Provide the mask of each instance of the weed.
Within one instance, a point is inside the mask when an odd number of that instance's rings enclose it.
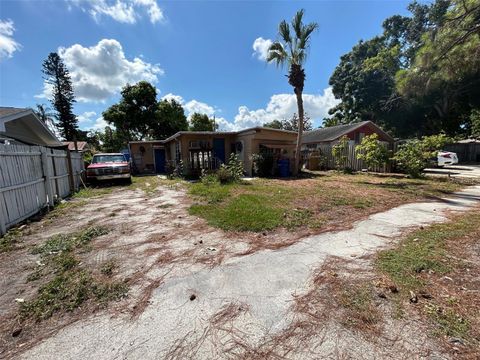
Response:
[[[71,251],[72,249],[84,246],[90,242],[94,238],[108,233],[110,229],[100,226],[92,226],[78,232],[70,234],[58,234],[51,237],[43,244],[38,246],[33,249],[32,254],[38,254],[45,255]]]
[[[102,274],[108,276],[112,275],[115,268],[117,268],[117,264],[116,264],[115,260],[111,259],[103,264],[100,270]]]
[[[373,301],[372,288],[366,285],[353,285],[341,292],[339,299],[340,304],[347,309],[346,325],[359,326],[357,327],[364,326],[370,327],[375,325],[379,320],[380,316],[376,307],[374,306]]]
[[[436,331],[441,334],[453,337],[466,338],[470,329],[470,325],[468,320],[464,318],[457,314],[454,310],[450,309],[444,309],[441,307],[434,304],[427,304],[425,307],[427,315],[433,320],[436,325]]]
[[[9,230],[4,236],[0,238],[0,253],[11,251],[15,249],[19,240],[22,235],[22,231],[17,228],[16,228]]]

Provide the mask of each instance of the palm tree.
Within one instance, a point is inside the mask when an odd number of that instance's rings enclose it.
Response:
[[[294,169],[294,176],[298,174],[299,168],[302,138],[304,122],[304,112],[302,95],[305,81],[305,73],[303,66],[306,60],[311,34],[318,28],[318,24],[313,22],[305,25],[302,20],[305,11],[302,9],[297,12],[292,20],[290,25],[284,20],[279,24],[278,33],[280,41],[276,41],[268,48],[267,62],[274,62],[279,66],[283,66],[288,65],[289,69],[288,80],[289,84],[293,87],[297,102],[299,122]]]
[[[37,116],[49,129],[53,131],[55,128],[55,124],[53,119],[55,116],[51,111],[51,109],[47,106],[43,104],[36,104],[36,109],[33,109],[33,110]]]

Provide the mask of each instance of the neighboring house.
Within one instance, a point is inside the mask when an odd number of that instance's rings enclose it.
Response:
[[[349,138],[352,144],[359,144],[365,136],[375,133],[378,135],[380,141],[390,144],[393,144],[395,140],[374,123],[370,121],[366,121],[358,123],[334,126],[312,130],[304,133],[302,140],[302,150],[314,150],[320,145],[334,145],[341,137],[346,136]]]
[[[63,141],[62,144],[68,146],[69,151],[77,151],[82,153],[87,152],[91,150],[89,144],[85,141],[77,141],[75,146],[75,142],[73,141]]]
[[[33,110],[25,108],[0,107],[0,142],[5,143],[16,144],[39,145],[53,147],[63,146],[62,143],[55,135],[36,115]]]
[[[297,132],[260,127],[256,127],[234,132],[197,132],[181,131],[164,140],[130,142],[129,147],[134,170],[139,173],[165,173],[168,166],[174,167],[182,160],[185,174],[199,174],[202,169],[216,169],[223,163],[228,162],[229,154],[236,153],[244,165],[245,174],[252,176],[253,164],[251,158],[253,154],[264,152],[269,153],[285,158],[293,159]]]

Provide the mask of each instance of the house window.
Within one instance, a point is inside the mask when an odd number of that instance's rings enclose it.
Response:
[[[317,149],[317,144],[315,143],[313,144],[306,144],[306,148],[310,150],[311,149]]]
[[[210,148],[210,144],[208,140],[193,140],[189,142],[189,148],[192,149],[208,149]]]
[[[354,136],[354,140],[356,144],[362,143],[361,142],[364,137],[365,137],[365,133],[360,132],[356,132]]]
[[[175,144],[175,159],[177,162],[180,161],[181,157],[181,149],[180,142],[177,141]]]

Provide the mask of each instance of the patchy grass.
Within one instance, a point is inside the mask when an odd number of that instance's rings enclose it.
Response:
[[[392,281],[398,289],[398,294],[394,295],[394,300],[399,304],[407,303],[414,293],[418,302],[416,308],[432,323],[435,334],[461,339],[466,347],[465,354],[480,356],[480,352],[471,349],[480,349],[480,315],[478,311],[480,307],[480,300],[477,295],[480,290],[480,267],[478,251],[478,240],[480,236],[480,210],[477,209],[464,214],[454,216],[450,222],[441,224],[436,224],[424,229],[416,231],[407,237],[393,249],[383,251],[378,254],[376,261],[376,267]]]
[[[12,228],[14,229],[9,230],[4,236],[0,238],[0,253],[7,252],[11,251],[17,248],[18,242],[22,235],[22,231],[17,228]]]
[[[378,323],[381,318],[377,306],[375,306],[374,301],[373,288],[367,283],[365,284],[351,284],[346,288],[343,289],[340,294],[339,299],[340,304],[346,309],[344,317],[344,323],[348,326],[352,326],[357,328],[362,327],[368,327],[373,328]]]
[[[108,233],[109,229],[99,226],[92,226],[77,232],[52,236],[44,243],[34,248],[33,253],[41,255],[41,261],[36,269],[27,277],[27,281],[45,281],[39,288],[35,297],[25,302],[20,304],[20,315],[22,319],[32,319],[39,321],[49,318],[57,312],[73,311],[88,301],[103,305],[113,300],[117,300],[125,296],[129,288],[125,283],[109,279],[116,265],[113,261],[105,263],[100,270],[101,275],[81,266],[82,262],[76,253],[80,249],[85,250],[87,246],[93,239]]]
[[[167,179],[160,176],[155,175],[151,176],[144,176],[132,177],[132,183],[129,187],[133,189],[137,189],[141,190],[148,196],[153,196],[158,190],[158,186],[163,186],[175,188],[182,181],[179,179]]]
[[[307,179],[288,180],[262,179],[235,184],[221,185],[217,182],[205,183],[201,182],[189,185],[189,193],[196,201],[190,209],[190,213],[205,218],[211,225],[227,230],[250,231],[264,231],[283,227],[289,230],[294,230],[302,227],[318,230],[334,229],[351,224],[352,222],[372,213],[382,211],[406,202],[443,196],[461,188],[461,184],[436,178],[414,180],[401,177],[382,176],[370,174],[344,175],[334,172],[329,172],[322,175]]]
[[[398,286],[406,291],[416,291],[426,284],[428,279],[421,275],[425,273],[432,272],[440,274],[445,274],[452,270],[453,263],[448,256],[447,249],[447,240],[463,237],[478,229],[480,222],[480,213],[475,212],[456,218],[455,221],[441,224],[435,224],[425,229],[417,230],[405,238],[397,248],[380,252],[377,259],[377,266],[379,270],[389,275],[390,277]]]
[[[32,253],[46,255],[54,253],[65,252],[71,251],[75,248],[81,247],[87,245],[93,238],[107,234],[110,230],[108,228],[100,226],[92,226],[78,232],[67,234],[60,234],[50,237],[45,243],[34,248]]]
[[[79,307],[88,300],[95,300],[103,305],[109,301],[120,299],[126,295],[128,288],[126,284],[117,282],[111,283],[102,283],[95,279],[89,271],[82,269],[69,269],[70,271],[66,270],[56,275],[49,281],[39,288],[37,296],[31,300],[21,304],[20,312],[21,318],[32,318],[38,321],[50,318],[54,313],[64,311],[73,311]]]
[[[101,268],[100,271],[103,275],[110,276],[112,275],[114,271],[118,266],[115,260],[113,259],[111,259],[104,263]]]

